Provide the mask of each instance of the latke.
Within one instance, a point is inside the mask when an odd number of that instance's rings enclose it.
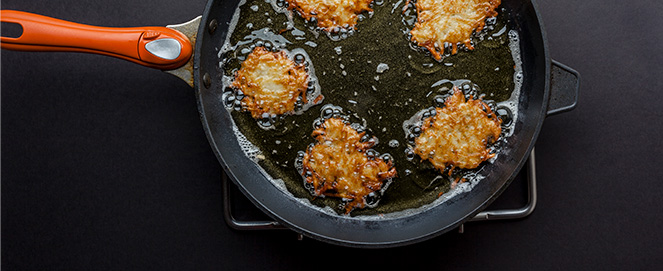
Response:
[[[286,0],[289,4],[288,9],[297,11],[301,16],[307,20],[314,18],[317,20],[317,26],[326,30],[327,31],[331,31],[337,27],[344,28],[354,28],[357,22],[359,13],[373,11],[369,4],[374,0],[290,0]]]
[[[457,54],[457,43],[463,43],[470,51],[474,49],[471,43],[471,36],[474,31],[478,32],[482,30],[485,25],[485,19],[489,17],[493,17],[497,15],[496,9],[500,4],[501,0],[416,0],[415,4],[417,11],[417,21],[414,28],[410,31],[413,41],[419,45],[428,49],[436,60],[440,60],[444,53],[445,43],[451,45],[451,54]]]
[[[234,80],[231,85],[235,89],[241,91],[242,98],[241,103],[242,109],[250,112],[253,118],[259,119],[275,115],[280,115],[294,112],[297,100],[300,96],[303,103],[307,103],[306,92],[308,87],[309,77],[304,65],[296,63],[288,57],[285,51],[272,52],[262,47],[256,47],[241,64],[241,68],[236,72]]]
[[[424,160],[430,161],[435,168],[443,172],[447,166],[451,166],[449,174],[456,168],[471,169],[478,167],[481,163],[493,157],[495,153],[490,153],[488,146],[498,140],[501,132],[501,121],[492,111],[489,106],[480,100],[471,98],[466,101],[464,94],[455,86],[453,95],[446,99],[443,108],[435,108],[435,115],[424,119],[421,128],[421,133],[415,140],[414,152]]]
[[[364,208],[367,204],[367,195],[380,191],[386,181],[396,176],[396,170],[393,166],[391,160],[387,161],[380,157],[367,155],[368,150],[375,144],[371,139],[365,142],[360,141],[366,132],[359,133],[349,125],[339,118],[329,118],[319,128],[313,131],[312,136],[318,141],[307,150],[302,161],[303,167],[302,174],[305,178],[305,185],[311,187],[311,193],[315,196],[322,196],[339,197],[346,200],[345,210],[347,214],[355,208]]]

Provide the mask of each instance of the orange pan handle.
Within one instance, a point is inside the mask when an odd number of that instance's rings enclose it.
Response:
[[[93,26],[75,23],[30,13],[3,9],[0,13],[0,21],[4,23],[13,23],[21,25],[23,29],[22,35],[16,38],[8,37],[1,37],[1,45],[2,49],[25,51],[56,51],[93,53],[116,57],[134,62],[149,67],[165,70],[175,69],[187,63],[191,57],[193,52],[192,44],[186,36],[177,30],[165,27],[144,27],[122,28]]]

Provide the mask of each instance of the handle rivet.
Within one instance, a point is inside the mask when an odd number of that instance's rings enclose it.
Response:
[[[218,23],[216,19],[212,19],[209,23],[208,26],[208,30],[210,34],[213,34],[217,28],[218,27]]]
[[[209,74],[210,73],[205,73],[202,78],[203,84],[206,88],[210,88],[211,84],[211,78]]]

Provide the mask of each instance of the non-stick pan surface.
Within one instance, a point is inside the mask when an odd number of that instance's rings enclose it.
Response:
[[[351,246],[366,247],[388,247],[417,242],[443,233],[457,226],[480,211],[495,199],[508,185],[523,165],[533,146],[547,112],[550,87],[550,61],[546,46],[545,35],[537,13],[535,4],[529,1],[503,1],[501,5],[509,11],[511,28],[519,32],[523,74],[522,93],[518,102],[519,113],[513,134],[501,151],[500,158],[485,166],[484,173],[488,177],[480,182],[468,193],[464,193],[431,208],[425,208],[395,216],[348,216],[325,212],[283,191],[272,183],[261,168],[247,157],[238,142],[231,113],[224,107],[220,97],[223,91],[223,68],[220,64],[219,49],[224,43],[229,32],[228,25],[239,1],[210,1],[203,16],[195,50],[194,63],[194,78],[201,119],[212,147],[223,167],[244,194],[257,206],[278,221],[291,228],[310,237],[328,242]]]

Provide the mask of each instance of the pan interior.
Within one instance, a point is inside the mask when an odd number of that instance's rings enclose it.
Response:
[[[517,35],[512,31],[512,19],[506,9],[500,8],[498,17],[490,22],[484,31],[474,37],[476,49],[471,51],[459,50],[458,54],[446,57],[440,62],[436,61],[426,52],[410,42],[408,34],[416,17],[413,5],[403,12],[405,1],[374,1],[374,12],[364,15],[353,32],[328,35],[318,30],[295,14],[291,17],[280,9],[282,3],[266,1],[248,1],[239,6],[226,44],[220,44],[219,60],[223,75],[224,88],[218,92],[227,94],[233,91],[227,87],[242,61],[255,45],[266,44],[292,51],[305,50],[324,98],[320,105],[312,107],[300,114],[286,116],[275,123],[273,129],[265,129],[246,112],[229,109],[240,136],[256,147],[255,160],[287,193],[321,208],[341,212],[340,200],[332,198],[313,198],[304,187],[302,178],[294,165],[299,152],[315,141],[311,136],[315,119],[321,116],[320,108],[328,104],[341,107],[351,121],[365,126],[369,135],[377,137],[380,142],[373,148],[380,153],[392,155],[398,172],[376,207],[352,211],[351,216],[370,216],[389,213],[402,214],[404,210],[429,207],[440,203],[439,195],[446,193],[442,198],[466,191],[479,181],[492,181],[495,165],[489,161],[477,169],[459,172],[472,178],[467,184],[449,193],[451,179],[442,175],[427,162],[408,156],[407,129],[402,128],[409,119],[420,111],[436,105],[436,98],[448,96],[450,87],[455,85],[480,95],[493,106],[510,111],[511,118],[518,117],[519,72]],[[515,128],[515,119],[505,121],[504,135],[508,136]],[[502,149],[494,159],[507,159],[508,150]],[[497,148],[506,148],[508,137],[495,144]],[[508,46],[515,41],[517,46]]]

